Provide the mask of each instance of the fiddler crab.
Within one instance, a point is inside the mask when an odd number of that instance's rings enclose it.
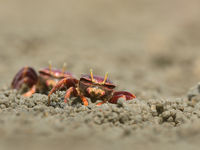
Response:
[[[66,69],[66,64],[65,62],[62,69],[58,69],[52,68],[51,62],[49,62],[49,67],[45,68],[39,70],[39,76],[36,72],[32,67],[24,67],[21,69],[19,71],[15,76],[11,84],[11,88],[16,90],[21,91],[21,94],[26,97],[30,97],[33,94],[37,92],[41,93],[48,94],[48,90],[49,92],[61,79],[66,78],[73,78],[73,75],[70,73],[65,71]],[[65,86],[69,88],[74,85],[69,83],[67,84],[69,85]]]
[[[104,78],[99,76],[94,76],[92,70],[90,70],[90,75],[82,75],[80,79],[78,80],[72,76],[68,76],[60,80],[53,88],[49,93],[48,96],[48,105],[50,105],[50,101],[51,103],[50,97],[53,93],[61,88],[65,87],[67,88],[66,93],[64,99],[64,101],[66,104],[71,96],[78,97],[82,100],[82,103],[86,106],[88,106],[88,101],[86,97],[90,98],[92,100],[102,100],[102,102],[97,103],[98,106],[104,103],[108,102],[116,104],[119,98],[123,98],[126,100],[130,100],[136,98],[136,96],[128,92],[124,91],[116,91],[114,90],[116,86],[113,82],[108,79],[108,73],[106,73]]]

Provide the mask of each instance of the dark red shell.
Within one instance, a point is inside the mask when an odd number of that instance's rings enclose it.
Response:
[[[95,83],[100,84],[104,81],[104,77],[102,77],[94,75],[93,78],[95,82]],[[81,79],[86,79],[84,80],[91,81],[92,83],[91,75],[82,75],[80,79],[81,82]],[[104,85],[109,85],[115,87],[115,84],[111,81],[108,79],[107,79]]]
[[[70,77],[68,76],[72,77],[73,75],[69,72],[64,72],[60,69],[57,69],[53,68],[52,67],[51,72],[49,68],[42,68],[44,69],[40,69],[39,72],[41,75],[45,75],[50,76],[57,78],[61,78]]]

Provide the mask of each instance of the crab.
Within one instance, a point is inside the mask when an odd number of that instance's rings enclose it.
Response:
[[[65,71],[66,70],[66,66],[65,62],[62,69],[58,69],[52,68],[52,66],[50,62],[49,67],[45,68],[39,70],[39,75],[37,75],[36,71],[31,67],[28,66],[24,67],[18,71],[18,72],[15,76],[11,84],[11,88],[20,91],[21,94],[26,97],[30,97],[33,94],[37,92],[41,93],[48,94],[48,90],[49,92],[57,83],[59,81],[64,78],[71,78],[74,76],[70,73]]]
[[[114,90],[116,86],[113,82],[108,79],[108,73],[106,73],[104,78],[100,76],[94,76],[92,70],[90,70],[90,75],[86,74],[87,75],[82,75],[80,79],[78,81],[76,78],[72,77],[68,77],[64,78],[57,83],[48,94],[48,104],[49,106],[51,101],[50,97],[54,92],[66,86],[67,88],[66,93],[64,99],[64,101],[66,104],[71,96],[78,97],[82,100],[82,103],[86,106],[88,106],[88,102],[87,98],[90,98],[92,102],[96,101],[97,100],[101,100],[101,102],[97,103],[97,107],[98,106],[107,102],[116,104],[119,98],[123,98],[126,100],[131,100],[137,97],[133,94],[125,91],[116,91]]]

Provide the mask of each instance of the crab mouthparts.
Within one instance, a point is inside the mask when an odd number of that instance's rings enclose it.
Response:
[[[89,87],[88,89],[87,87],[87,92],[92,96],[96,97],[105,95],[105,91],[97,87]]]

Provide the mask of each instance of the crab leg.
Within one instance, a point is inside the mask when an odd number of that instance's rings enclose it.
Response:
[[[61,80],[53,87],[53,89],[49,92],[48,97],[48,105],[50,105],[50,96],[56,91],[62,87],[66,86],[67,88],[71,87],[75,87],[75,85],[78,81],[74,78],[65,78]]]
[[[72,93],[77,93],[76,89],[73,87],[69,87],[71,88],[67,89],[64,99],[64,102],[67,103],[68,99],[69,99]]]
[[[80,97],[82,101],[85,106],[88,106],[88,101],[86,97],[82,96],[80,96]]]
[[[105,99],[104,101],[97,103],[96,106],[99,106],[107,102],[106,101]]]
[[[29,97],[36,92],[36,85],[33,85],[33,86],[29,91],[24,94],[23,95],[23,96],[28,97]]]
[[[116,91],[118,92],[114,92],[113,97],[108,101],[111,103],[115,103],[116,104],[119,98],[124,98],[126,100],[130,100],[136,98],[136,96],[131,93],[123,91]]]
[[[70,97],[73,92],[74,96],[78,96],[78,92],[81,93],[78,91],[77,90],[75,87],[70,87],[66,92],[65,99],[64,97],[64,102],[67,103],[67,101]],[[82,101],[85,106],[88,106],[88,102],[87,98],[81,95],[80,96],[80,97]]]

